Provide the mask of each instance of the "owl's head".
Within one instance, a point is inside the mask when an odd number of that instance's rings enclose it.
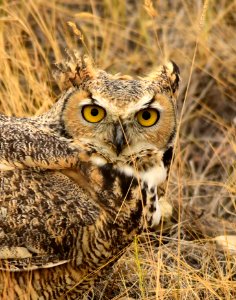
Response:
[[[175,63],[170,62],[158,68],[148,75],[144,77],[135,79],[129,76],[113,75],[109,74],[102,70],[95,68],[91,60],[86,56],[81,57],[74,51],[70,56],[69,60],[64,63],[58,65],[59,70],[58,74],[60,79],[66,87],[66,94],[63,113],[62,117],[65,125],[65,129],[69,136],[90,148],[100,155],[97,160],[97,164],[102,164],[106,162],[117,163],[117,162],[129,165],[135,161],[142,160],[142,157],[150,157],[154,154],[162,157],[165,152],[173,142],[176,130],[176,96],[179,84],[179,70]]]

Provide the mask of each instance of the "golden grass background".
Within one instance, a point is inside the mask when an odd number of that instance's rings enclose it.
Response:
[[[215,237],[236,234],[236,37],[236,0],[211,0],[199,1],[177,0],[173,1],[97,0],[50,0],[23,0],[7,1],[1,0],[0,5],[0,112],[8,115],[27,116],[44,112],[54,103],[60,92],[59,87],[52,77],[53,63],[61,60],[65,53],[64,48],[76,48],[91,55],[98,66],[112,72],[120,72],[126,74],[143,75],[170,58],[180,66],[182,80],[178,102],[179,120],[179,129],[174,162],[171,169],[167,195],[174,208],[174,214],[170,223],[164,224],[158,233],[145,234],[130,247],[125,255],[114,268],[110,275],[97,290],[100,299],[127,299],[131,297],[135,299],[236,299],[236,262],[235,258],[236,244],[234,238],[228,237],[226,243],[231,240],[233,246],[221,248],[215,241]]]

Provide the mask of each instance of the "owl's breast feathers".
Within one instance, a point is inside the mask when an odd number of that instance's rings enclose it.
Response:
[[[92,192],[88,191],[87,187],[79,186],[74,180],[58,171],[36,170],[23,170],[1,171],[1,178],[0,241],[0,248],[1,268],[13,271],[32,270],[40,268],[49,268],[70,262],[79,268],[87,258],[87,255],[96,256],[96,260],[91,260],[91,267],[96,268],[106,261],[107,257],[111,257],[117,250],[121,249],[131,241],[134,233],[140,232],[142,225],[142,198],[138,186],[138,182],[134,177],[122,176],[117,172],[111,170],[112,166],[108,165],[100,168],[85,169],[84,174]],[[106,254],[105,258],[102,252]]]

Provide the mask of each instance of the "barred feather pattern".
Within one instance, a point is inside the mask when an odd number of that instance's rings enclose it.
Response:
[[[39,116],[24,118],[0,116],[0,299],[81,299],[98,280],[120,256],[136,235],[141,233],[144,227],[156,228],[165,213],[162,209],[165,198],[165,185],[168,175],[176,129],[176,95],[179,84],[179,71],[176,65],[171,62],[155,70],[146,77],[136,79],[129,76],[112,75],[95,68],[88,56],[81,57],[75,52],[64,62],[58,65],[58,75],[64,85],[65,90],[49,111]],[[146,109],[156,110],[157,120],[149,127],[144,127],[138,124],[137,113]],[[104,112],[101,122],[93,123],[86,120],[82,110],[87,106],[100,107]]]

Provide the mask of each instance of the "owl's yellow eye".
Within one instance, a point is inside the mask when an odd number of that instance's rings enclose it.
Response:
[[[136,116],[137,116],[137,121],[138,119],[139,124],[145,127],[149,127],[154,125],[158,121],[160,116],[159,112],[155,109],[151,108],[146,108],[148,109],[144,109],[138,112]]]
[[[104,118],[106,114],[105,110],[101,107],[96,105],[85,105],[82,110],[82,114],[85,120],[91,123],[96,123],[100,122]]]

